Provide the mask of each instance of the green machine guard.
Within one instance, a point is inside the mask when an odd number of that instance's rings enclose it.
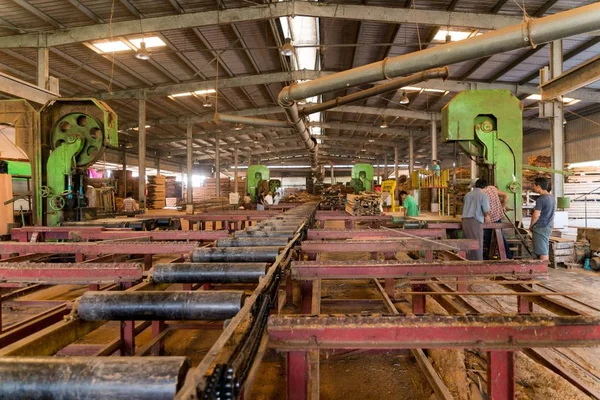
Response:
[[[101,157],[107,147],[118,147],[118,129],[117,114],[105,103],[99,100],[90,98],[69,98],[50,101],[39,111],[42,143],[42,186],[36,189],[47,199],[43,202],[47,225],[53,226],[61,223],[65,218],[65,212],[75,213],[84,203],[84,188],[73,178],[83,175],[87,169]]]
[[[362,183],[363,190],[370,193],[373,189],[372,185],[374,176],[374,170],[372,165],[368,164],[354,164],[351,171],[351,178],[353,182],[357,182],[355,184],[351,182],[351,184],[355,189],[356,192],[360,192],[358,182]]]
[[[255,201],[258,194],[257,189],[263,180],[269,182],[270,176],[268,167],[264,165],[252,165],[248,167],[246,180],[247,182],[247,193],[249,193],[253,201]]]
[[[461,92],[450,101],[442,110],[442,141],[447,142],[457,142],[463,151],[475,159],[480,169],[478,176],[487,178],[488,182],[494,185],[509,195],[509,201],[507,214],[513,222],[522,220],[521,196],[522,186],[522,146],[523,141],[522,118],[522,104],[511,92],[504,90],[476,90]]]

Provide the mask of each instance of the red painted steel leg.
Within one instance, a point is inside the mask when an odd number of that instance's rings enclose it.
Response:
[[[91,291],[99,291],[100,289],[100,284],[92,284],[88,286],[88,290]]]
[[[464,278],[458,277],[457,280],[456,290],[459,292],[464,292],[468,291],[468,285],[465,281],[461,281],[461,279],[467,279],[465,276]]]
[[[530,301],[530,297],[526,296],[517,296],[518,309],[518,313],[523,314],[533,313],[533,302]],[[525,285],[531,288],[534,286],[531,284],[530,284]]]
[[[152,263],[153,255],[151,254],[147,254],[145,255],[144,256],[144,270],[147,271],[151,269],[152,267]]]
[[[202,289],[205,290],[211,290],[213,286],[209,283],[206,283],[202,285]]]
[[[120,326],[121,346],[121,356],[133,356],[135,353],[135,321],[122,321]]]
[[[488,398],[491,400],[501,400],[514,399],[515,393],[515,376],[514,353],[511,351],[490,351],[488,354]]]
[[[394,278],[385,278],[384,285],[385,291],[387,295],[391,298],[395,298],[395,283]]]
[[[78,263],[84,262],[85,260],[85,254],[80,253],[76,253],[75,256],[75,261]]]
[[[165,325],[164,321],[152,321],[152,337],[154,338],[158,336],[164,329]],[[164,344],[162,340],[161,340],[155,344],[152,348],[151,352],[153,356],[158,356],[162,355],[164,348]]]
[[[426,314],[426,295],[414,294],[416,295],[412,295],[412,312],[417,315]],[[412,291],[414,292],[427,291],[427,285],[414,284],[412,286]]]
[[[287,353],[287,400],[308,400],[308,387],[310,372],[310,368],[308,356],[308,352],[304,351],[292,351]]]
[[[378,253],[376,252],[371,252],[370,255],[372,260],[377,260],[378,258]]]
[[[301,281],[301,314],[312,314],[312,306],[313,286],[315,281],[312,280],[308,281]]]
[[[428,261],[433,261],[433,252],[432,250],[428,250],[426,251],[425,252],[425,260]]]
[[[192,291],[193,289],[193,284],[182,284],[182,289],[185,291]]]
[[[495,229],[496,243],[496,245],[498,249],[500,260],[507,260],[506,249],[504,245],[504,242],[502,233],[502,229]]]

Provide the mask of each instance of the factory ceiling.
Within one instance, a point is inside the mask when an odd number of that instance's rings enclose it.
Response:
[[[291,129],[244,126],[240,131],[232,124],[213,122],[215,111],[285,121],[285,115],[277,104],[277,95],[284,86],[396,56],[462,39],[521,22],[524,17],[537,18],[595,2],[591,0],[528,0],[521,2],[502,0],[363,0],[324,2],[315,1],[213,0],[5,0],[0,18],[0,72],[36,84],[38,47],[49,47],[49,75],[59,78],[62,97],[98,97],[107,101],[119,115],[121,143],[136,147],[139,99],[146,100],[148,153],[185,163],[187,124],[193,124],[195,159],[211,162],[218,135],[226,165],[231,159],[235,145],[243,156],[274,161],[293,157],[296,151],[303,161],[306,155],[298,136]],[[475,88],[502,88],[511,90],[523,101],[526,130],[547,129],[548,122],[537,118],[537,99],[529,97],[538,93],[538,70],[548,64],[549,46],[541,45],[534,48],[517,50],[448,66],[451,74],[446,81],[433,80],[324,112],[311,119],[311,131],[322,143],[323,159],[393,156],[393,146],[398,145],[401,159],[407,158],[407,137],[413,134],[418,155],[425,159],[430,140],[430,121],[439,119],[441,108],[460,90]],[[563,39],[564,71],[592,58],[600,52],[600,33]],[[572,118],[600,110],[600,83],[596,82],[568,95],[574,100],[565,103],[565,117]],[[326,94],[310,102],[325,101],[371,87],[367,85]],[[283,55],[281,49],[291,39],[292,55]]]

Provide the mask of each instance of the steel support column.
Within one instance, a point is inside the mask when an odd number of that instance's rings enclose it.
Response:
[[[438,160],[437,131],[437,121],[434,119],[432,119],[431,124],[431,160]],[[437,193],[437,188],[433,188],[431,191],[431,204],[438,204]],[[431,210],[433,211],[433,206]]]
[[[124,150],[122,156],[122,166],[123,186],[123,195],[126,196],[127,188],[127,176],[126,172],[127,162],[127,154]]]
[[[236,143],[234,146],[234,193],[238,194],[238,146]]]
[[[399,171],[398,164],[398,145],[394,145],[394,178],[397,183],[398,181],[398,175]],[[395,202],[394,206],[399,205],[399,200],[398,196],[399,190],[397,186],[396,187],[394,193],[394,202]]]
[[[193,171],[192,158],[193,136],[193,126],[191,123],[187,125],[187,187],[187,204],[189,205],[193,204],[193,192],[192,179]]]
[[[218,131],[215,136],[215,182],[216,180],[215,193],[216,197],[219,198],[221,194],[220,191],[220,134]]]
[[[138,162],[139,173],[138,177],[139,197],[138,201],[140,210],[146,209],[146,196],[145,192],[146,188],[146,100],[141,98],[138,102],[138,133],[139,137]]]
[[[383,180],[387,180],[388,178],[388,158],[386,154],[384,157],[384,162],[383,173],[384,175]]]
[[[409,170],[409,174],[413,174],[412,173],[414,169],[414,137],[412,133],[410,133],[409,136],[409,167],[408,165]]]
[[[43,89],[48,89],[49,69],[49,49],[42,47],[38,48],[37,55],[37,86]]]
[[[560,171],[564,169],[564,111],[561,99],[556,99],[552,102],[553,106],[553,118],[551,119],[552,145],[552,169]],[[556,78],[562,74],[563,68],[562,40],[558,40],[550,43],[550,73],[552,79]],[[564,178],[562,174],[557,173],[553,173],[552,182],[552,192],[555,198],[564,196]]]

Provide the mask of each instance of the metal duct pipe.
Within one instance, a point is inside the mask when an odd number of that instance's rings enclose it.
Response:
[[[1,357],[0,362],[0,399],[85,399],[108,398],[118,400],[150,400],[173,399],[191,366],[188,357],[14,357]]]
[[[426,81],[430,79],[436,79],[440,78],[445,80],[449,74],[447,66],[442,68],[437,68],[424,71],[404,77],[399,78],[363,91],[345,96],[336,98],[329,101],[304,107],[300,109],[300,114],[305,115],[323,111],[350,103],[395,90],[416,83]]]
[[[530,20],[520,24],[504,28],[457,42],[453,42],[404,55],[385,59],[380,61],[305,82],[287,86],[279,93],[278,102],[284,107],[293,108],[297,101],[333,91],[417,72],[424,69],[449,65],[526,47],[535,48],[537,45],[600,29],[600,3],[595,3],[542,18]]]
[[[157,283],[256,283],[265,275],[268,263],[168,263],[166,264],[156,264],[153,269],[153,281]]]
[[[332,161],[330,161],[326,162],[330,165],[331,183],[332,185],[335,184],[334,167],[334,165]]]
[[[86,321],[125,320],[221,320],[231,318],[237,314],[243,305],[245,295],[243,291],[204,291],[200,292],[176,291],[169,292],[147,291],[139,291],[135,292],[87,292],[80,298],[77,310],[80,317]]]
[[[236,123],[247,125],[258,126],[263,126],[283,128],[292,128],[293,126],[286,121],[273,120],[258,118],[233,115],[216,113],[214,117],[215,123],[223,122]]]

